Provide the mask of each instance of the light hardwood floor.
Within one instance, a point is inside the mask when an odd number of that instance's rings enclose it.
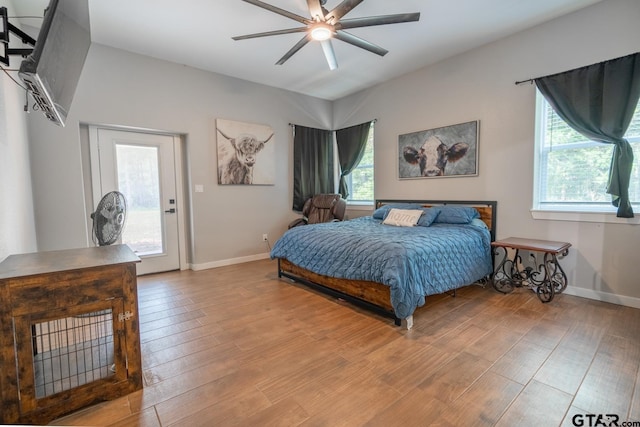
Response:
[[[621,421],[640,421],[640,310],[559,294],[551,303],[542,304],[532,292],[521,288],[506,296],[487,287],[471,286],[459,290],[456,297],[442,295],[428,298],[427,305],[416,312],[413,331],[396,328],[391,321],[276,277],[276,261],[266,260],[197,272],[183,271],[140,277],[138,287],[145,389],[114,401],[102,403],[55,421],[57,425],[168,426],[361,426],[491,426],[571,426],[573,417],[585,414],[617,414]]]

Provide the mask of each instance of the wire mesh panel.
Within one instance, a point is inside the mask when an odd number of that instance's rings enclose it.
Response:
[[[114,353],[113,310],[107,309],[76,316],[52,320],[33,324],[31,329],[34,354],[33,363],[35,394],[37,399],[77,387],[115,374]]]

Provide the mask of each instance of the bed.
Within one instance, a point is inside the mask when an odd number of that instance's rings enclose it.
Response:
[[[288,278],[335,297],[343,299],[393,319],[398,327],[405,318],[407,328],[412,329],[414,309],[423,305],[427,296],[450,292],[473,283],[487,281],[493,270],[491,242],[495,240],[497,201],[384,200],[376,200],[374,214],[346,221],[309,225],[290,229],[275,243],[271,251],[271,259],[278,259],[278,276]],[[419,216],[418,226],[397,226],[384,224],[392,217],[392,208],[394,214],[412,212]],[[423,210],[421,215],[414,210]]]

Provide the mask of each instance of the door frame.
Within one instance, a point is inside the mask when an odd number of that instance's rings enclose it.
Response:
[[[183,135],[174,133],[129,127],[96,125],[88,125],[89,139],[89,157],[91,172],[89,177],[91,187],[90,196],[93,202],[87,205],[93,210],[100,199],[96,200],[96,195],[101,194],[99,180],[95,179],[95,171],[99,171],[100,167],[98,151],[98,129],[135,133],[136,134],[145,134],[169,136],[173,138],[173,144],[174,166],[176,190],[176,210],[178,230],[179,269],[184,270],[188,269],[187,254],[187,232],[186,219],[188,214],[186,210],[188,205],[185,199],[186,196],[184,171],[183,167],[184,163],[184,139]],[[88,238],[87,243],[88,247],[94,246],[92,239],[92,221],[87,221]],[[89,218],[92,210],[84,217]]]

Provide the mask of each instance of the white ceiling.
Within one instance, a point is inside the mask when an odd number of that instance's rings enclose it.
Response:
[[[332,41],[340,68],[330,72],[319,42],[310,42],[283,65],[274,65],[303,35],[299,33],[239,41],[231,40],[234,36],[301,26],[298,22],[240,0],[89,0],[92,38],[94,42],[169,61],[330,100],[334,100],[568,13],[602,0],[398,0],[366,0],[346,15],[345,19],[389,14],[421,12],[419,22],[396,24],[348,30],[353,34],[390,51],[383,57],[337,40]],[[17,15],[41,14],[49,0],[14,0]],[[309,16],[306,0],[265,0],[270,4],[305,17]],[[325,6],[330,11],[342,0],[328,0]]]

